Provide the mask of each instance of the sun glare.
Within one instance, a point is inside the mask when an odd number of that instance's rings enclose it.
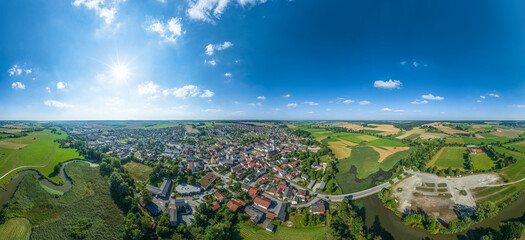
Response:
[[[114,64],[111,68],[111,72],[113,76],[115,79],[120,81],[125,80],[127,79],[129,75],[129,71],[128,66],[117,63],[118,64]]]

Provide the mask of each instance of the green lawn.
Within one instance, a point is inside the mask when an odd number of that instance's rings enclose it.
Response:
[[[54,142],[55,139],[63,139],[67,137],[67,134],[63,133],[60,135],[51,133],[50,129],[38,132],[34,132],[27,136],[15,139],[3,140],[13,143],[28,144],[20,149],[22,150],[16,149],[0,148],[0,176],[2,176],[13,169],[22,166],[43,166],[41,167],[32,167],[32,169],[36,169],[46,176],[52,181],[56,183],[63,183],[63,180],[57,175],[53,174],[54,166],[60,162],[78,158],[83,159],[75,149],[64,149],[59,147],[59,144]],[[0,185],[8,181],[11,175],[14,175],[16,171],[0,180]]]
[[[486,154],[477,154],[475,155],[470,155],[472,159],[474,169],[479,170],[484,170],[489,169],[495,166],[495,164],[493,160]]]
[[[309,240],[326,239],[326,227],[302,228],[290,228],[282,226],[278,226],[276,231],[273,233],[259,227],[251,227],[243,223],[240,223],[236,226],[239,232],[239,236],[235,236],[234,239],[262,240],[290,240],[292,239]]]
[[[1,225],[0,226],[0,240],[25,240],[29,239],[29,235],[31,230],[31,226],[30,222],[26,219],[20,218],[12,218],[14,219],[9,219],[8,221]]]
[[[71,177],[74,184],[70,190],[60,197],[49,193],[41,187],[37,179],[32,175],[28,175],[24,178],[10,201],[8,211],[11,216],[21,218],[26,218],[34,225],[40,225],[32,230],[31,239],[70,239],[69,235],[68,226],[75,221],[82,218],[87,218],[92,221],[92,225],[89,229],[88,235],[85,239],[122,239],[122,227],[123,216],[121,211],[111,197],[107,178],[100,175],[98,167],[94,168],[85,163],[75,162],[65,166],[66,173]]]
[[[436,166],[442,168],[446,168],[450,167],[453,169],[464,169],[465,159],[464,160],[464,155],[466,152],[466,148],[462,147],[444,147],[436,154],[429,164],[431,166]]]
[[[134,162],[129,162],[123,165],[123,167],[130,173],[131,177],[137,180],[142,182],[146,182],[149,178],[150,173],[153,171],[152,168],[146,165]]]

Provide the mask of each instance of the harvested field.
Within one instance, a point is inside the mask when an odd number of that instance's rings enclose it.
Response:
[[[425,130],[420,128],[421,127],[417,127],[409,131],[406,131],[404,134],[397,137],[395,138],[399,139],[403,139],[413,134],[424,134],[425,132]]]
[[[426,140],[434,139],[443,137],[447,136],[447,135],[439,133],[425,133],[421,135],[420,138]]]
[[[17,149],[27,146],[27,144],[15,143],[3,141],[0,141],[0,147],[10,149]]]
[[[507,130],[497,129],[501,131],[497,132],[492,132],[491,134],[496,136],[499,137],[506,137],[515,135],[523,133],[523,131],[519,130]]]
[[[349,157],[350,155],[351,150],[349,146],[344,143],[340,141],[328,141],[329,147],[332,151],[337,159],[341,159]]]
[[[486,137],[484,137],[479,134],[475,134],[475,137],[478,138],[482,139],[484,138]]]
[[[373,149],[380,154],[380,156],[378,162],[380,162],[380,163],[389,156],[394,154],[398,152],[404,151],[409,149],[409,147],[389,147],[385,146],[381,147],[376,147],[372,146]]]
[[[29,239],[29,237],[31,229],[31,225],[29,221],[27,219],[23,218],[12,218],[14,219],[9,219],[8,221],[1,225],[0,226],[0,240],[24,240]]]
[[[356,131],[363,130],[370,130],[379,131],[383,132],[378,134],[384,136],[385,136],[397,133],[402,130],[397,128],[392,125],[386,124],[368,124],[371,126],[375,126],[373,127],[364,127],[360,125],[356,124],[348,123],[344,123],[340,124],[336,124],[338,125],[336,126],[343,127]]]

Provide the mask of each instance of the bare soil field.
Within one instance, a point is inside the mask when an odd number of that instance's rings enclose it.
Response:
[[[402,151],[408,150],[410,148],[408,147],[396,147],[382,146],[381,148],[373,146],[371,147],[380,154],[380,157],[378,161],[380,163],[389,156],[395,153]]]
[[[436,133],[425,133],[420,136],[421,139],[428,140],[432,139],[439,138],[446,136],[447,135]]]
[[[356,131],[363,130],[372,130],[383,131],[383,132],[378,134],[384,136],[398,133],[401,130],[397,128],[392,125],[386,124],[368,124],[376,127],[364,127],[361,125],[350,123],[337,123],[336,126],[343,127]]]
[[[496,174],[479,174],[462,177],[447,177],[445,178],[430,174],[416,172],[411,176],[399,182],[393,188],[393,193],[399,204],[398,210],[401,212],[415,212],[422,211],[428,214],[435,214],[439,219],[448,222],[456,218],[458,213],[462,213],[471,212],[476,210],[476,202],[472,194],[473,189],[501,182],[500,177]]]

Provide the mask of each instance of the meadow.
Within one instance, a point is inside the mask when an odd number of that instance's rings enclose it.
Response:
[[[463,155],[467,153],[467,149],[464,147],[443,147],[431,160],[428,164],[428,166],[435,166],[441,169],[449,167],[453,169],[464,169],[465,163],[465,159]]]
[[[75,162],[65,166],[66,173],[71,177],[74,184],[72,188],[61,196],[51,194],[41,187],[37,179],[32,175],[27,175],[22,181],[10,202],[8,210],[10,217],[23,218],[27,219],[34,225],[39,225],[32,230],[31,239],[69,239],[69,226],[79,219],[90,219],[92,224],[85,239],[122,239],[122,224],[123,216],[121,211],[111,197],[107,178],[100,175],[98,167],[92,168],[88,164],[80,162]]]
[[[31,225],[29,221],[23,218],[12,218],[14,219],[9,219],[8,221],[1,225],[0,226],[0,240],[25,240],[29,239],[29,237],[31,230]]]
[[[474,169],[479,170],[486,170],[491,168],[495,166],[495,164],[493,160],[486,154],[477,154],[473,155],[470,155]]]
[[[68,149],[60,148],[58,143],[54,142],[55,139],[63,139],[68,136],[63,131],[61,135],[52,133],[49,129],[44,131],[34,132],[25,137],[10,139],[5,139],[0,142],[0,176],[2,176],[11,170],[23,166],[34,166],[29,168],[34,169],[39,171],[53,182],[60,184],[65,181],[58,175],[54,175],[54,166],[61,162],[62,162],[72,159],[83,159],[75,149]],[[14,175],[16,170],[0,180],[0,185],[3,184],[9,180],[10,176]],[[11,148],[7,148],[5,144],[15,144],[24,145],[23,147],[13,149]],[[2,141],[4,145],[1,145]]]
[[[257,226],[253,227],[249,226],[244,223],[237,224],[238,235],[232,239],[262,240],[281,240],[296,239],[309,240],[326,239],[326,227],[300,228],[290,228],[282,226],[278,226],[275,232],[272,233],[264,229]]]
[[[446,141],[447,144],[453,143],[458,144],[471,144],[476,145],[487,144],[491,144],[499,142],[502,143],[506,142],[510,140],[510,138],[505,137],[502,137],[498,138],[447,138]]]
[[[513,148],[520,152],[525,153],[525,141],[521,141],[521,142],[510,143],[505,145],[505,146]]]
[[[138,181],[145,182],[149,179],[149,177],[150,173],[154,170],[152,168],[146,165],[134,162],[129,162],[123,165],[123,166],[130,174],[132,178]]]

